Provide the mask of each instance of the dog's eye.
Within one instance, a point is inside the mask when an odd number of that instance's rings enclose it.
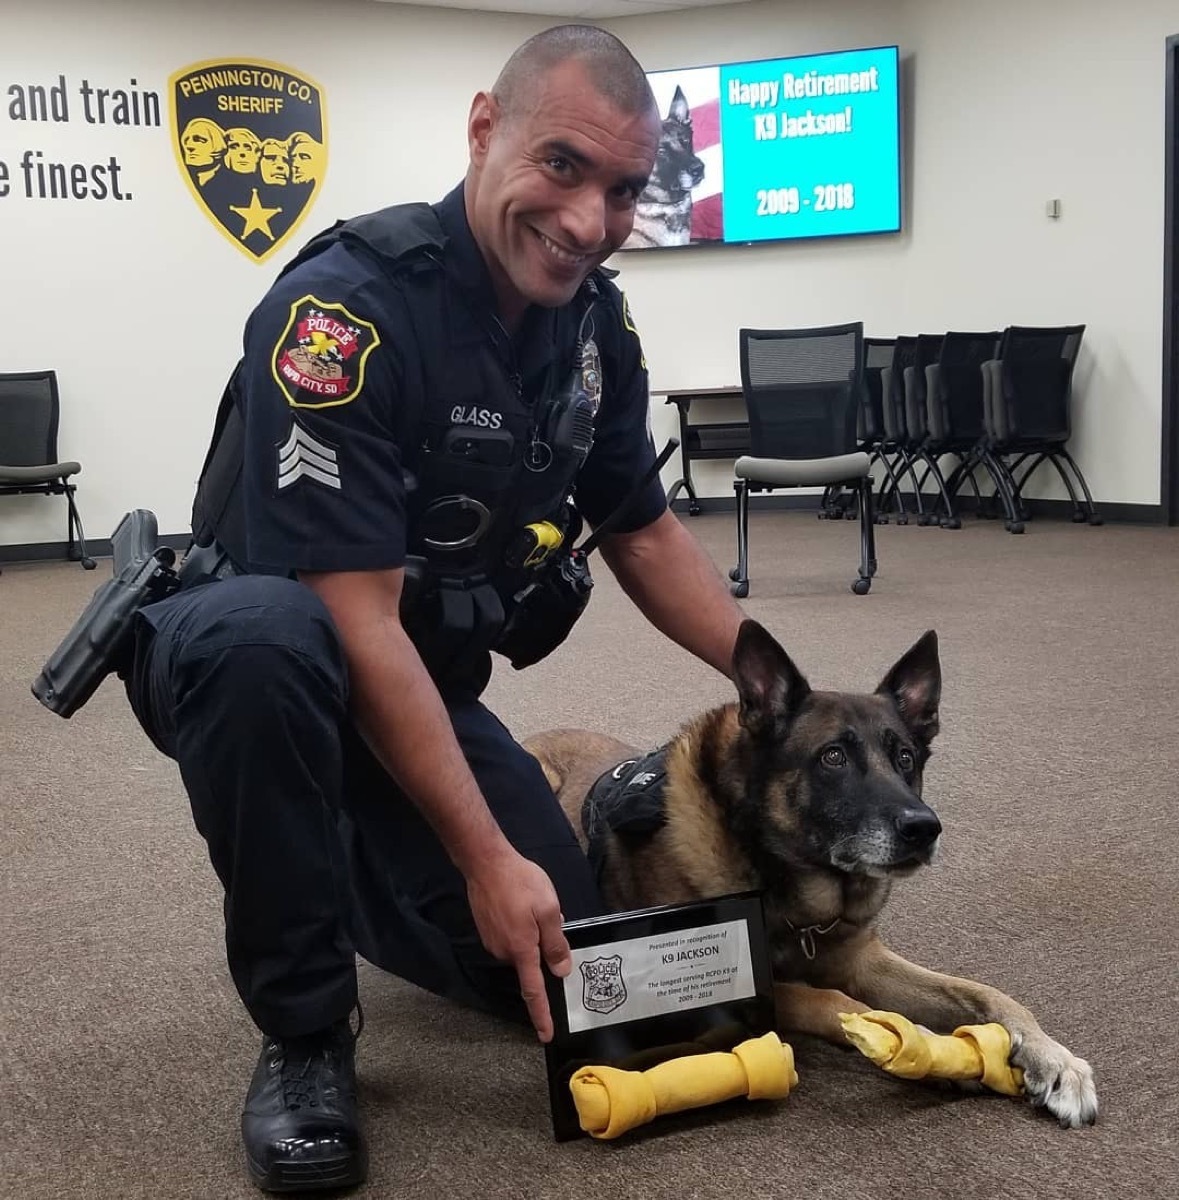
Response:
[[[914,770],[916,765],[916,759],[914,753],[906,747],[902,747],[898,750],[897,757],[897,765],[903,773],[908,774]]]
[[[845,765],[847,760],[845,751],[840,746],[831,746],[824,750],[821,759],[822,763],[826,766],[834,768],[838,768]]]

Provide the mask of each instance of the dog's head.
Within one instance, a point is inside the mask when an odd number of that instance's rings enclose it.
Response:
[[[644,195],[649,199],[665,203],[676,203],[689,197],[691,190],[703,180],[704,162],[694,154],[692,121],[689,106],[682,90],[677,87],[662,126],[660,141],[651,177]]]
[[[922,775],[938,725],[941,678],[936,632],[928,631],[894,665],[872,695],[814,691],[784,650],[760,624],[748,619],[741,626],[734,653],[734,675],[740,697],[739,716],[742,732],[738,764],[744,798],[740,806],[745,835],[760,839],[760,854],[796,865],[835,869],[854,874],[885,876],[906,873],[931,860],[942,828],[935,814],[921,799]]]

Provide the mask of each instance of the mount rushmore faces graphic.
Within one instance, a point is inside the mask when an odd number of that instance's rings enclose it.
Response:
[[[183,175],[200,208],[227,237],[254,261],[263,261],[285,241],[300,223],[323,180],[327,162],[327,129],[323,89],[303,73],[277,63],[248,59],[202,61],[177,71],[169,80],[174,148]]]

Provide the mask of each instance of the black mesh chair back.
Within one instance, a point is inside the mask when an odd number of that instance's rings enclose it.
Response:
[[[1085,325],[1054,327],[1009,327],[1004,333],[1000,349],[1001,426],[1003,440],[1008,443],[1066,443],[1071,435],[1070,400],[1072,376]]]
[[[907,440],[905,405],[905,369],[916,363],[917,337],[908,335],[902,335],[895,338],[892,361],[882,376],[882,398],[885,435],[888,441],[899,444]]]
[[[919,446],[928,435],[926,368],[938,362],[944,336],[940,334],[921,334],[917,336],[913,353],[912,372],[907,375],[905,390],[905,430],[907,443],[913,447]]]
[[[982,364],[995,358],[1001,335],[998,330],[977,332],[950,331],[944,335],[937,363],[938,395],[931,400],[938,408],[939,443],[949,448],[966,449],[978,442],[986,433]]]
[[[12,467],[39,467],[56,463],[59,404],[56,376],[54,371],[0,374],[0,465]]]
[[[880,442],[885,436],[883,404],[883,372],[893,361],[895,339],[865,337],[864,342],[864,384],[857,431],[861,445],[872,446]]]
[[[740,358],[743,389],[748,412],[751,450],[754,457],[785,459],[822,459],[850,453],[858,448],[856,429],[863,365],[862,322],[816,329],[780,330],[740,329]]]

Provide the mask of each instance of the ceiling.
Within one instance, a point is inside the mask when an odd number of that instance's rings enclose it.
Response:
[[[725,4],[744,3],[749,0],[411,0],[416,6],[443,7],[492,12],[506,12],[559,17],[569,19],[597,20],[696,8],[714,7]],[[403,3],[407,0],[375,0],[375,2]]]

